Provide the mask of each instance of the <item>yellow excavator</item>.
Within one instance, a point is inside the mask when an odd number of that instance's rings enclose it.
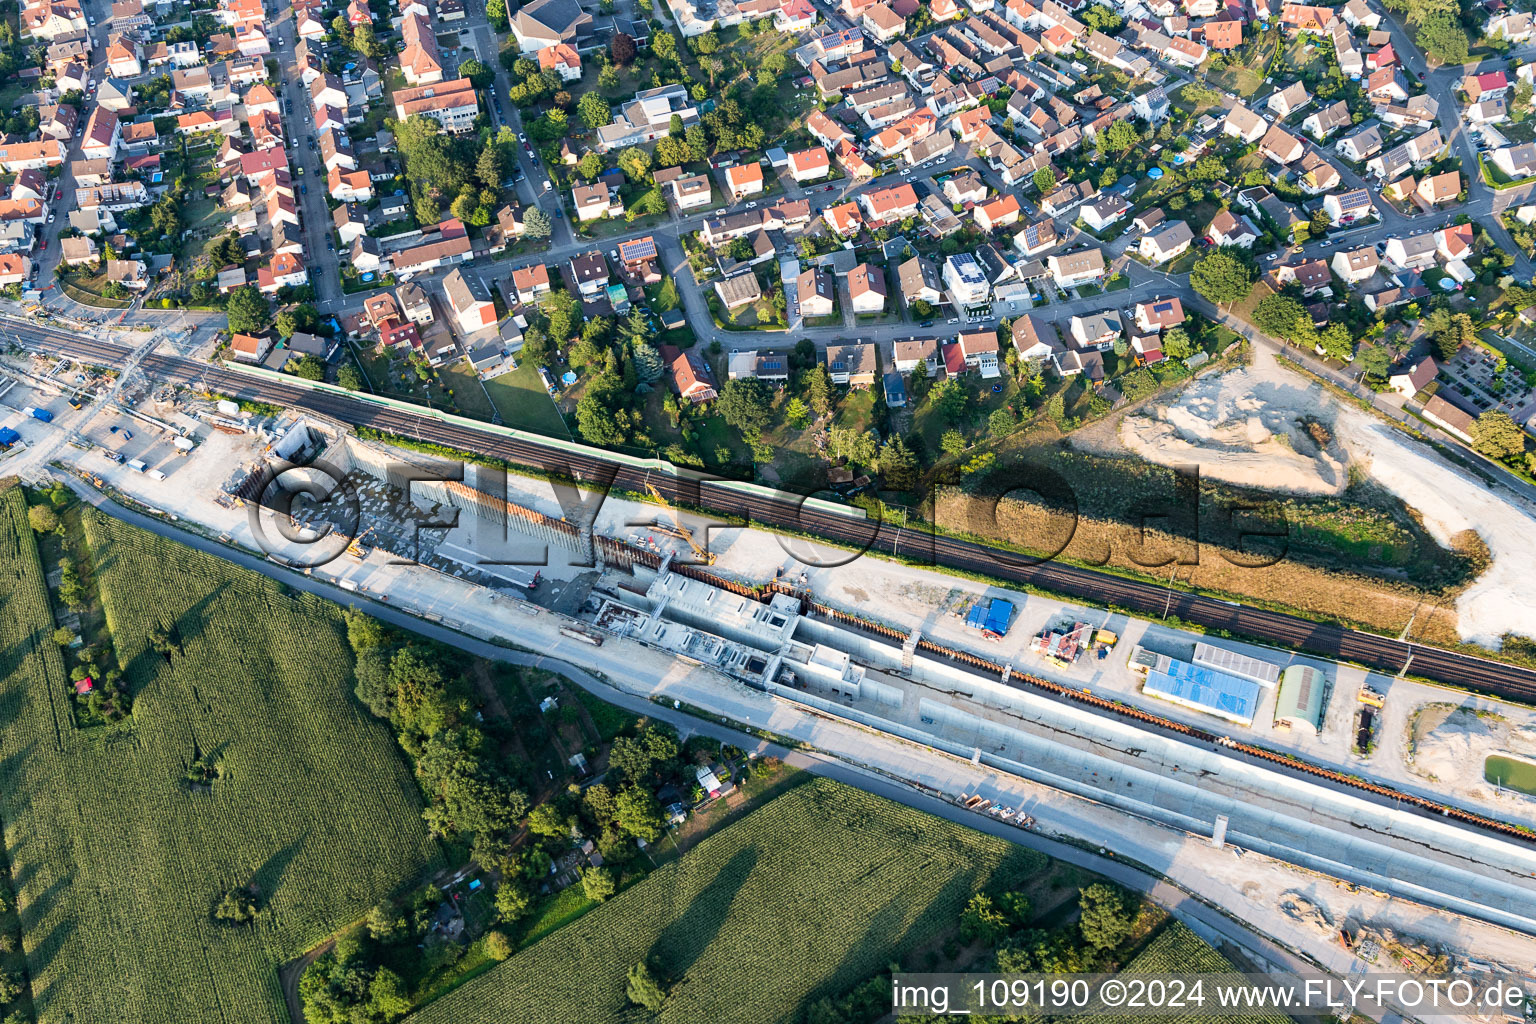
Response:
[[[654,484],[647,480],[645,486],[654,499],[665,508],[674,527],[668,531],[688,543],[696,560],[703,564],[713,564],[716,556],[696,541],[691,529],[684,525],[677,511],[663,496]]]

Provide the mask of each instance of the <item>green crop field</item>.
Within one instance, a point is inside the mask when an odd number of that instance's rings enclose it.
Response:
[[[40,1021],[133,1024],[287,1021],[277,969],[385,896],[440,866],[440,853],[423,826],[420,794],[386,727],[354,701],[350,658],[338,609],[315,598],[288,596],[272,581],[87,510],[85,522],[116,657],[134,694],[134,714],[122,723],[81,731],[73,725],[64,665],[50,637],[54,625],[21,490],[0,492],[0,811],[23,923],[24,947]],[[211,911],[228,892],[251,885],[260,914],[252,925],[215,923]],[[199,758],[223,769],[208,789],[193,790],[184,777]],[[170,635],[164,655],[149,641],[158,630]]]
[[[1041,854],[824,779],[799,786],[701,843],[679,860],[664,866],[608,902],[409,1018],[411,1024],[544,1024],[553,1019],[599,1024],[649,1017],[626,1002],[626,971],[646,957],[677,983],[656,1021],[663,1023],[800,1022],[804,1005],[823,996],[837,996],[953,926],[970,895],[991,883],[1022,882],[1046,866]]]
[[[1236,971],[1235,966],[1176,919],[1169,922],[1123,970],[1123,974],[1169,973],[1174,974],[1222,974]],[[1181,1024],[1290,1024],[1290,1018],[1276,1011],[1253,1010],[1218,1013],[1208,1007],[1204,1012],[1195,1012],[1194,1008],[1186,1015],[1163,1016],[1158,1020]],[[1139,1018],[1103,1017],[1105,1024],[1130,1024]]]

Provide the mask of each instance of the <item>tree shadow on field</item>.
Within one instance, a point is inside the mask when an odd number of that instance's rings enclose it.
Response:
[[[289,867],[302,850],[308,838],[307,831],[288,845],[272,854],[262,866],[256,870],[250,880],[250,884],[255,886],[260,894],[260,900],[263,905],[268,905],[279,887]]]
[[[77,922],[74,916],[62,917],[42,940],[38,943],[27,957],[28,972],[33,978],[45,974],[77,928]]]
[[[114,644],[119,662],[123,667],[123,676],[129,683],[130,695],[136,700],[142,691],[151,683],[162,666],[174,671],[175,661],[188,644],[202,636],[209,608],[222,594],[229,584],[222,582],[212,590],[203,595],[190,607],[176,615],[174,621],[168,625],[159,620],[149,628],[151,633],[158,628],[164,628],[175,650],[173,655],[167,656],[154,649],[146,638],[138,652],[124,664],[122,649],[114,638]]]
[[[735,898],[756,865],[759,856],[758,849],[754,846],[740,850],[720,870],[709,884],[697,893],[684,912],[661,932],[647,956],[655,957],[670,977],[681,979],[713,942],[729,913]]]
[[[981,880],[975,870],[955,874],[938,892],[929,897],[923,893],[896,896],[884,904],[871,918],[861,937],[849,944],[841,962],[825,974],[820,984],[806,995],[803,1006],[808,1006],[823,998],[838,998],[895,962],[904,954],[930,941],[943,929],[954,926],[965,903],[979,889]],[[914,899],[921,899],[924,907],[906,925]]]

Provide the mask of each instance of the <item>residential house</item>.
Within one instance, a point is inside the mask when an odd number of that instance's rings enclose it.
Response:
[[[829,316],[835,311],[836,289],[835,279],[826,269],[811,266],[797,275],[796,284],[797,304],[800,316],[806,318],[817,318]]]
[[[1104,277],[1106,268],[1102,251],[1096,247],[1072,253],[1054,254],[1047,258],[1047,267],[1057,287],[1066,288],[1096,282]]]
[[[403,121],[412,116],[420,115],[436,120],[445,130],[454,133],[462,133],[472,130],[479,111],[477,92],[468,78],[462,78],[451,81],[431,83],[414,88],[401,89],[394,92],[393,99],[396,120]],[[316,87],[312,85],[312,96]],[[344,103],[337,109],[344,109]]]
[[[1323,208],[1329,218],[1330,224],[1334,226],[1348,225],[1375,216],[1374,206],[1369,191],[1363,187],[1342,193],[1329,194],[1324,199]]]
[[[573,208],[578,221],[590,221],[612,216],[623,216],[624,208],[617,189],[603,182],[594,184],[578,185],[572,189]]]
[[[1309,134],[1320,142],[1335,131],[1349,126],[1352,122],[1351,112],[1346,101],[1341,100],[1337,102],[1313,112],[1304,119],[1301,125],[1303,131]]]
[[[495,325],[498,320],[490,291],[480,277],[466,275],[460,267],[455,267],[444,279],[444,292],[458,328],[462,334],[469,335]]]
[[[1420,200],[1432,206],[1455,201],[1460,196],[1463,187],[1460,171],[1452,170],[1436,175],[1427,175],[1419,181],[1416,192]]]
[[[826,149],[820,146],[789,153],[788,168],[791,175],[797,183],[819,180],[830,174],[831,168],[830,158]]]
[[[1268,123],[1260,116],[1239,103],[1234,105],[1223,122],[1223,130],[1226,135],[1239,139],[1246,143],[1252,143],[1264,136],[1269,127]]]
[[[421,286],[413,283],[404,283],[396,288],[396,297],[400,311],[409,322],[419,325],[426,325],[435,322],[435,316],[428,296]]]
[[[1425,356],[1412,365],[1398,369],[1390,373],[1388,380],[1389,385],[1393,390],[1407,398],[1412,398],[1425,388],[1437,378],[1439,369],[1438,363],[1433,357]]]
[[[978,226],[985,232],[989,232],[1010,226],[1018,221],[1021,213],[1021,208],[1017,195],[1005,194],[990,202],[973,207],[972,214]]]
[[[554,71],[563,83],[579,80],[583,74],[581,57],[573,46],[565,43],[557,43],[538,50],[537,58],[541,71]]]
[[[877,369],[877,350],[873,344],[864,343],[828,344],[825,357],[825,365],[834,384],[844,384],[854,388],[866,388],[874,385]]]
[[[1289,164],[1302,156],[1304,147],[1300,141],[1277,124],[1270,127],[1259,144],[1259,152],[1268,159],[1283,166]]]
[[[230,337],[229,348],[232,356],[236,361],[252,364],[260,364],[270,353],[275,343],[272,338],[239,333],[235,333]]]
[[[856,314],[877,314],[883,312],[888,295],[884,272],[882,268],[868,263],[862,263],[852,269],[848,275],[848,288],[852,308]]]
[[[755,303],[762,297],[761,287],[755,272],[748,267],[730,274],[714,283],[713,287],[723,306],[728,310],[732,310]]]
[[[998,340],[996,330],[990,329],[970,332],[963,332],[958,335],[954,347],[962,358],[964,367],[975,370],[985,379],[1000,377]]]
[[[1130,203],[1118,193],[1103,193],[1095,202],[1083,204],[1079,214],[1084,224],[1096,231],[1102,231],[1123,218],[1130,211]]]
[[[1354,285],[1369,279],[1375,275],[1380,262],[1375,248],[1370,246],[1350,251],[1340,250],[1334,254],[1331,264],[1333,272],[1347,284]]]
[[[1362,163],[1381,151],[1383,144],[1383,136],[1378,126],[1370,125],[1339,140],[1335,147],[1336,151],[1346,159],[1356,163]]]
[[[1303,83],[1298,81],[1272,92],[1266,102],[1266,107],[1279,118],[1287,118],[1300,110],[1312,101]]]
[[[759,163],[753,162],[726,168],[727,186],[733,197],[737,200],[764,192],[765,180],[762,167]]]
[[[570,269],[582,299],[591,300],[598,298],[607,288],[610,278],[610,269],[602,251],[585,253],[570,259]]]
[[[1388,240],[1383,251],[1383,259],[1395,268],[1401,270],[1413,270],[1427,268],[1435,263],[1437,251],[1437,240],[1435,232],[1425,232],[1399,239],[1395,238]]]
[[[513,270],[511,280],[513,290],[519,302],[525,304],[536,303],[551,291],[551,282],[547,266],[541,263]]]
[[[1054,324],[1037,319],[1034,315],[1026,313],[1014,319],[1011,330],[1012,344],[1021,363],[1037,363],[1053,359],[1057,353],[1064,349]]]
[[[1223,209],[1215,215],[1207,229],[1207,235],[1214,245],[1250,249],[1258,239],[1259,232],[1246,215],[1235,215],[1230,209]]]
[[[274,294],[283,287],[296,287],[308,283],[308,275],[302,259],[294,253],[277,253],[269,263],[257,270],[257,288],[264,294]]]
[[[1193,240],[1193,233],[1186,222],[1180,220],[1170,222],[1154,231],[1142,236],[1138,244],[1138,253],[1145,259],[1157,264],[1171,260],[1189,248]]]
[[[1123,328],[1119,313],[1111,310],[1084,315],[1072,316],[1070,323],[1070,333],[1073,341],[1079,348],[1106,351],[1113,347],[1114,342],[1121,337]]]
[[[667,364],[671,388],[683,400],[693,405],[712,400],[717,396],[713,373],[702,357],[692,352],[685,353],[670,345],[663,345],[660,352],[663,362]]]
[[[1161,298],[1136,304],[1134,318],[1138,329],[1143,333],[1154,333],[1183,324],[1186,318],[1180,299],[1173,297],[1165,299]]]

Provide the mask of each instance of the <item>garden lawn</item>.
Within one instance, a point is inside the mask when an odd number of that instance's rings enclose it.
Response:
[[[485,388],[505,425],[551,436],[569,439],[570,435],[558,408],[545,389],[531,360],[526,360],[515,370],[485,382]]]

